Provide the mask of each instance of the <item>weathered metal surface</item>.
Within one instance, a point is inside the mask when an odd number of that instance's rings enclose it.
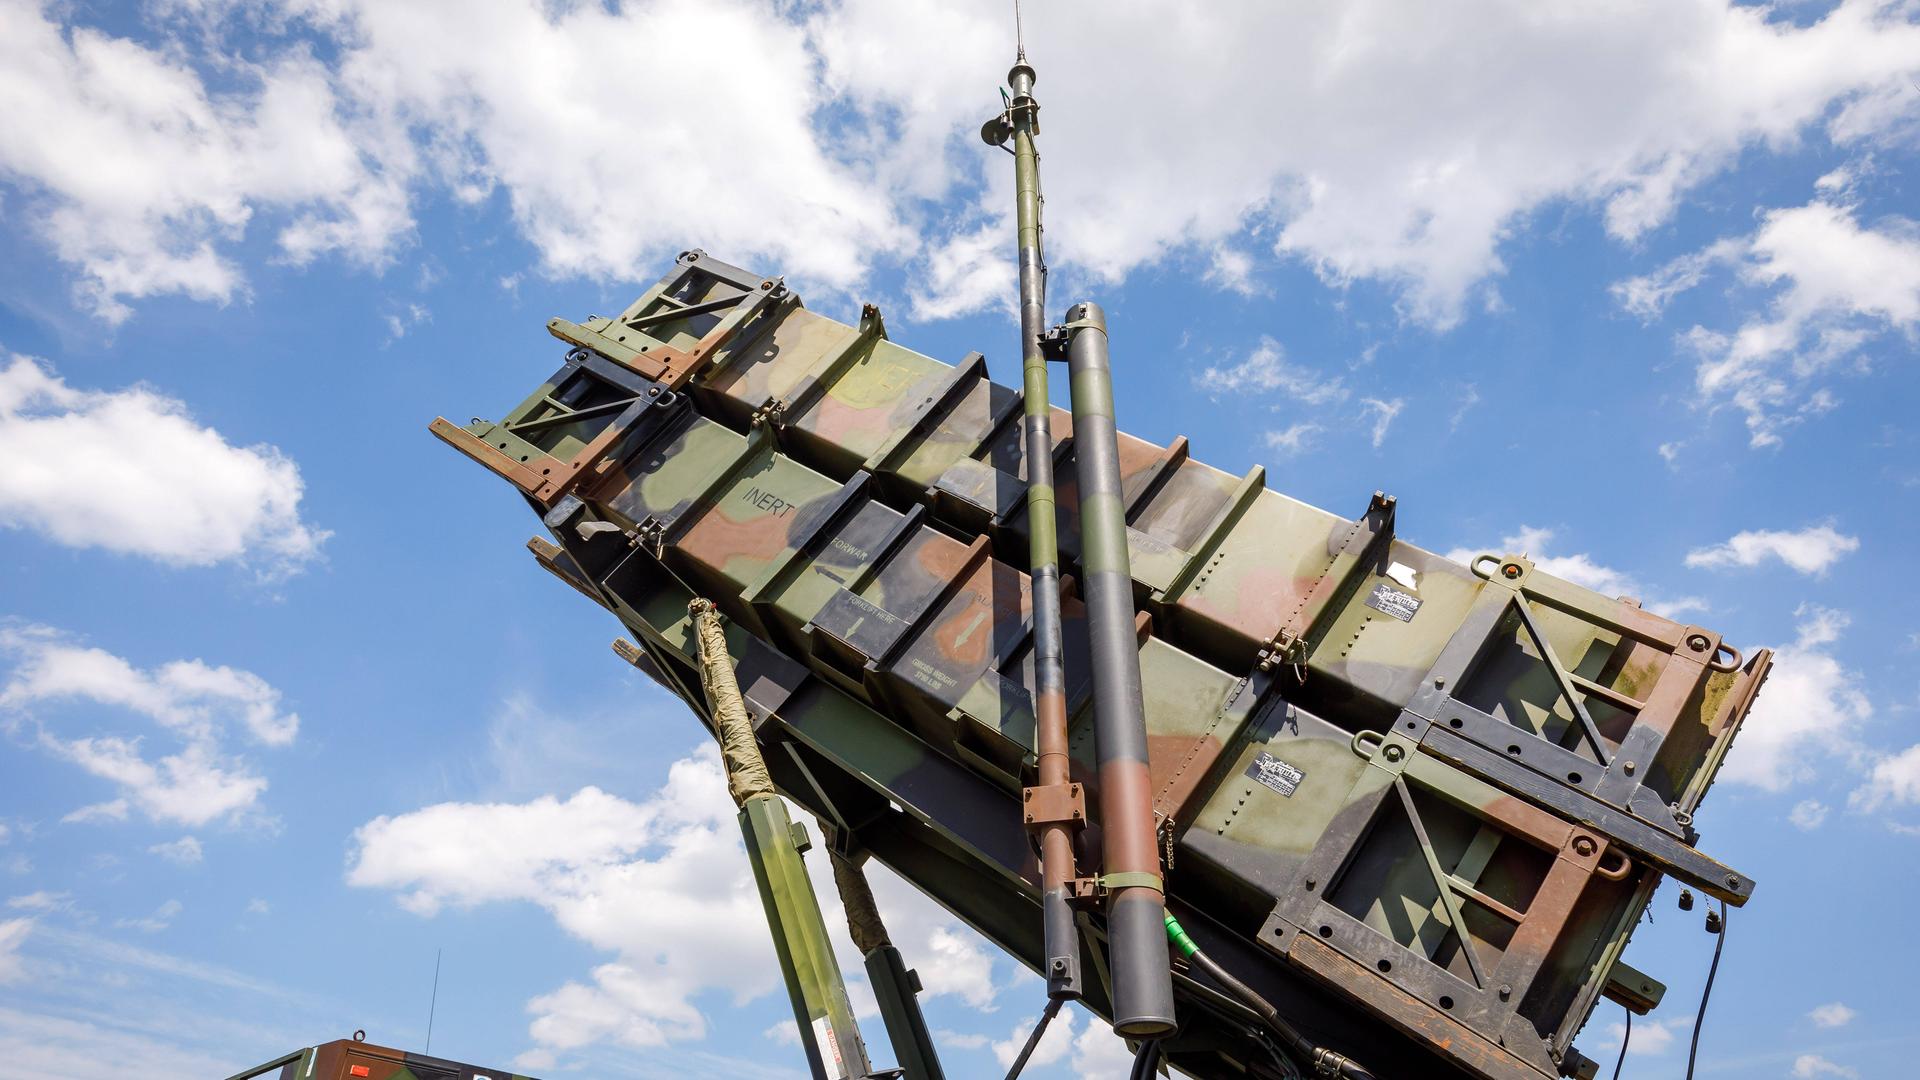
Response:
[[[1464,567],[1397,538],[1401,507],[1377,492],[1353,518],[1318,510],[1268,488],[1261,469],[1236,477],[1196,461],[1183,438],[1162,446],[1114,434],[1150,786],[1169,901],[1206,951],[1316,1040],[1389,1076],[1546,1077],[1583,1065],[1571,1042],[1613,980],[1621,950],[1662,874],[1740,905],[1754,883],[1696,850],[1694,816],[1772,661],[1765,652],[1743,661],[1714,635],[1551,577],[1517,553],[1489,554]],[[851,846],[880,859],[1024,963],[1043,971],[1042,876],[1030,828],[1086,814],[1078,865],[1097,866],[1103,835],[1082,585],[1090,577],[1071,419],[1057,408],[1037,412],[1047,462],[1056,469],[1067,782],[1082,790],[1036,793],[1040,689],[1029,566],[1034,532],[1019,392],[992,384],[977,357],[952,367],[892,344],[872,308],[852,327],[805,310],[791,293],[741,287],[770,280],[689,254],[654,291],[707,309],[673,321],[607,321],[620,354],[575,349],[560,372],[502,422],[434,432],[513,483],[540,510],[553,542],[535,549],[540,563],[619,618],[632,641],[622,652],[705,715],[685,612],[691,594],[714,599],[774,785]],[[1180,1032],[1163,1045],[1194,1076],[1241,1075],[1266,1060],[1242,1007],[1176,970]],[[1111,1017],[1103,899],[1084,875],[1075,880],[1085,1001]],[[664,345],[686,359],[651,382],[635,373]],[[686,285],[688,267],[724,270],[704,291]]]

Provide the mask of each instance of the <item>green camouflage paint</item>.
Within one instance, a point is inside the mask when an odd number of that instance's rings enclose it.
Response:
[[[1545,1078],[1590,1067],[1571,1044],[1601,996],[1639,1001],[1618,955],[1661,876],[1743,904],[1754,883],[1693,849],[1695,815],[1771,664],[1766,652],[1743,659],[1714,634],[1551,577],[1517,554],[1490,554],[1464,567],[1397,538],[1394,500],[1377,494],[1349,519],[1269,491],[1262,470],[1235,477],[1190,458],[1184,438],[1163,447],[1115,432],[1125,567],[1142,682],[1148,776],[1168,890],[1192,939],[1313,1038],[1390,1076]],[[1048,538],[1026,482],[1041,458],[1064,469],[1054,538],[1066,587],[1060,617],[1069,782],[1085,790],[1048,813],[1078,824],[1077,862],[1096,866],[1104,836],[1082,589],[1112,555],[1115,532],[1083,538],[1070,417],[991,381],[976,357],[951,368],[887,342],[877,310],[852,327],[809,311],[771,280],[690,252],[630,315],[580,324],[573,338],[609,341],[607,354],[581,349],[500,423],[434,424],[434,433],[512,482],[544,514],[552,539],[534,545],[540,562],[618,617],[631,640],[622,653],[687,701],[708,724],[685,604],[707,594],[727,617],[726,638],[776,788],[1037,971],[1050,966],[1037,915],[1045,888],[1022,791],[1037,786],[1042,690],[1029,566]],[[1198,1076],[1237,1075],[1264,1052],[1187,972],[1174,973],[1181,1031],[1165,1044],[1173,1064]],[[1109,1017],[1115,1006],[1098,937],[1108,930],[1099,887],[1079,876],[1067,883],[1087,939],[1073,945],[1087,1005]],[[720,297],[719,307],[649,323],[648,306],[681,313]],[[1027,419],[1041,421],[1031,461],[1023,446]]]

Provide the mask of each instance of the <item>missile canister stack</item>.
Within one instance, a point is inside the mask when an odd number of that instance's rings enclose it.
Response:
[[[1348,519],[1269,490],[1258,466],[1239,477],[1113,427],[1104,322],[1094,304],[1074,307],[1057,335],[1073,381],[1073,414],[1048,406],[1029,354],[1022,393],[992,382],[979,353],[949,365],[893,343],[871,305],[852,326],[812,312],[779,280],[692,251],[618,316],[548,324],[566,346],[561,367],[499,422],[433,423],[433,433],[514,485],[550,531],[529,545],[540,564],[620,620],[626,654],[712,726],[688,602],[712,601],[767,771],[780,795],[819,818],[837,854],[881,861],[1047,980],[1056,1001],[1076,997],[1195,1077],[1279,1076],[1331,1067],[1351,1075],[1519,1080],[1593,1075],[1572,1042],[1603,995],[1644,1013],[1661,989],[1619,957],[1663,875],[1734,906],[1747,902],[1754,882],[1696,850],[1694,816],[1770,666],[1766,651],[1745,660],[1717,635],[1552,577],[1519,553],[1485,553],[1463,566],[1398,538],[1396,500],[1376,492]],[[1022,217],[1023,352],[1039,345],[1038,187],[1021,169],[1020,198],[1034,197],[1032,282]],[[1032,146],[1031,71],[1019,66],[1008,113],[982,133]],[[1133,899],[1152,914],[1153,947],[1144,945]]]

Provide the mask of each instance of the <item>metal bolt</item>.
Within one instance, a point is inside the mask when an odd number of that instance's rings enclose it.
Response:
[[[1317,886],[1317,879],[1311,876],[1310,876],[1305,879],[1305,887],[1310,890]]]
[[[1637,767],[1635,762],[1631,761],[1624,762],[1623,770],[1626,775],[1630,776],[1634,775]]]
[[[1401,760],[1404,755],[1403,749],[1397,745],[1388,745],[1384,750],[1385,759],[1391,762],[1396,762]]]
[[[1509,999],[1512,993],[1512,989],[1510,985],[1503,985],[1499,987],[1498,994],[1499,998],[1503,1001]]]
[[[1575,853],[1583,857],[1589,857],[1597,850],[1595,842],[1591,838],[1584,836],[1579,836],[1572,842]]]
[[[1702,652],[1706,651],[1710,643],[1706,636],[1699,634],[1693,634],[1686,639],[1686,643],[1691,650],[1697,652]]]
[[[1516,579],[1521,576],[1522,570],[1517,564],[1509,563],[1502,566],[1502,575],[1509,579]]]
[[[1726,879],[1727,886],[1731,889],[1737,889],[1740,885],[1740,879],[1737,875],[1729,874]]]
[[[1438,689],[1440,688],[1444,688],[1446,684],[1446,680],[1443,678],[1436,678],[1434,681],[1434,687]]]

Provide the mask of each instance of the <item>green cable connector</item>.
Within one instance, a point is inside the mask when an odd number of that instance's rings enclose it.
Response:
[[[1181,952],[1184,957],[1190,958],[1199,951],[1198,947],[1189,937],[1175,917],[1168,912],[1165,916],[1165,924],[1169,938],[1172,942]]]

